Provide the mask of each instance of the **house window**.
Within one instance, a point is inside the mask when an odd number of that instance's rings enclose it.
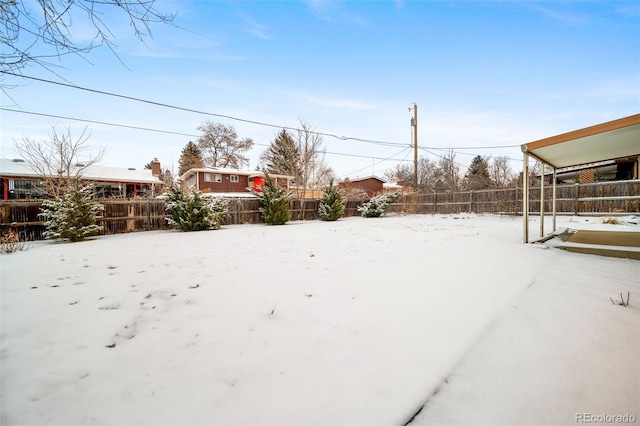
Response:
[[[207,182],[222,182],[222,175],[217,173],[204,173],[204,181]]]
[[[46,184],[42,181],[33,180],[9,179],[8,182],[8,195],[9,199],[21,199],[44,198],[47,196]]]
[[[239,176],[237,175],[230,175],[230,182],[235,182],[235,183],[239,182]]]

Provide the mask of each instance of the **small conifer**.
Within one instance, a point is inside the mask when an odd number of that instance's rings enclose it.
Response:
[[[166,204],[165,210],[171,216],[166,220],[177,229],[183,231],[198,231],[212,229],[220,229],[222,222],[226,216],[228,203],[226,199],[219,197],[210,197],[206,196],[200,191],[196,190],[192,190],[188,192],[177,186],[172,186],[168,192],[165,199]]]
[[[318,214],[320,219],[326,221],[336,221],[344,215],[345,207],[345,200],[339,188],[333,184],[333,180],[331,180],[329,185],[324,188],[322,197],[319,202]]]
[[[47,239],[65,239],[72,242],[83,241],[87,236],[98,234],[101,228],[96,223],[96,218],[100,212],[104,209],[103,205],[91,201],[93,194],[93,188],[89,186],[81,188],[78,181],[73,181],[66,192],[60,198],[53,200],[44,200],[40,214],[45,220],[45,224],[46,230],[43,235]]]
[[[269,175],[265,175],[265,184],[260,187],[261,192],[253,190],[253,192],[261,201],[261,206],[260,211],[266,224],[271,225],[283,225],[290,219],[289,202],[291,198],[291,193],[280,187],[277,184]]]
[[[400,192],[394,192],[381,195],[371,198],[368,202],[357,208],[363,217],[379,217],[383,215],[390,204],[396,201],[400,196]]]

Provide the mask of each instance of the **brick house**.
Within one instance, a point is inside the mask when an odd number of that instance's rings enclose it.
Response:
[[[155,159],[151,164],[152,169],[137,170],[133,168],[120,168],[92,165],[81,171],[79,177],[82,184],[89,184],[93,185],[95,196],[105,198],[109,197],[130,198],[144,195],[151,196],[159,194],[162,190],[163,183],[160,179],[161,169],[159,160]],[[42,176],[36,173],[27,161],[20,159],[0,159],[0,188],[2,195],[1,200],[24,199],[40,199],[49,197],[44,180],[57,178],[54,176]]]
[[[372,197],[383,192],[383,187],[385,180],[380,178],[376,176],[368,176],[368,177],[352,179],[346,179],[342,182],[339,183],[339,187],[347,192],[356,191],[360,190],[366,192],[368,196]]]
[[[244,196],[251,195],[251,188],[264,184],[265,173],[258,171],[244,171],[232,169],[216,168],[195,168],[187,171],[179,178],[183,186],[188,188],[192,187],[205,193],[223,193],[229,196]],[[293,177],[289,176],[272,174],[271,176],[281,188],[289,189]]]

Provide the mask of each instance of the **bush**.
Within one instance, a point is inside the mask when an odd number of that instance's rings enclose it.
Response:
[[[280,187],[276,183],[268,174],[265,178],[265,184],[260,187],[261,192],[253,190],[253,192],[261,201],[260,211],[263,217],[264,222],[269,225],[283,225],[290,219],[289,202],[291,198],[291,193]]]
[[[322,197],[319,202],[318,214],[320,219],[326,221],[336,221],[344,215],[345,207],[345,200],[339,188],[333,185],[333,181],[330,181],[330,184],[324,188],[324,192]]]
[[[18,233],[14,232],[13,230],[9,229],[4,235],[0,236],[0,254],[6,254],[13,253],[19,251],[26,250],[28,247],[25,242],[20,240]]]
[[[213,229],[220,229],[222,223],[227,213],[228,202],[225,198],[205,196],[202,192],[197,190],[185,191],[181,188],[177,186],[172,186],[165,197],[166,206],[165,211],[171,216],[166,220],[177,229],[181,231],[197,231]]]
[[[101,204],[91,201],[93,194],[93,190],[92,186],[88,186],[81,188],[79,182],[74,181],[60,199],[52,200],[45,200],[42,206],[40,216],[44,217],[46,230],[42,235],[47,239],[66,239],[72,242],[76,242],[84,240],[88,236],[98,234],[101,229],[96,223],[96,218],[105,207]]]
[[[395,201],[400,197],[400,192],[395,192],[377,196],[372,198],[366,203],[358,207],[358,211],[361,212],[361,216],[366,217],[380,217],[385,213],[388,206]]]

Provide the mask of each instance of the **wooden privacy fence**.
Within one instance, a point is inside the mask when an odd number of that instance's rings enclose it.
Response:
[[[418,194],[403,196],[399,202],[391,206],[388,211],[393,212],[432,214],[452,214],[464,212],[522,215],[522,188],[507,188],[470,191]],[[631,180],[627,181],[619,181],[566,185],[556,185],[556,209],[559,214],[594,215],[605,214],[640,213],[640,180]],[[540,186],[529,188],[529,212],[540,213]],[[544,211],[549,214],[552,210],[553,193],[551,185],[544,185]]]
[[[401,212],[435,214],[448,214],[466,212],[522,215],[522,198],[523,190],[519,188],[501,189],[408,195],[402,197],[401,201],[391,207],[390,211]],[[559,214],[586,214],[636,213],[640,212],[640,180],[633,180],[569,185],[558,185],[556,189],[556,209]],[[529,211],[535,213],[540,211],[540,186],[529,189]],[[551,185],[545,185],[544,198],[544,206],[545,212],[551,212],[553,194]]]
[[[166,220],[164,200],[110,200],[100,202],[104,207],[102,214],[98,219],[98,225],[102,227],[101,234],[105,235],[141,231],[171,229]],[[42,201],[4,201],[0,202],[0,233],[10,228],[19,233],[22,240],[29,241],[42,240],[45,229],[44,222],[39,215]],[[225,225],[234,224],[259,223],[263,222],[259,209],[261,201],[251,198],[238,198],[229,200],[228,211],[224,221]],[[290,206],[291,220],[314,220],[318,218],[317,213],[319,200],[292,200]],[[360,202],[348,201],[345,211],[345,216],[354,216],[358,214],[357,209]]]
[[[452,214],[465,212],[522,215],[522,188],[517,188],[404,195],[400,200],[389,207],[389,212],[419,214]],[[640,180],[622,181],[557,186],[557,212],[561,214],[581,214],[590,215],[640,212]],[[163,200],[112,200],[100,202],[106,207],[98,221],[104,235],[140,231],[171,229],[166,220]],[[42,201],[0,201],[0,230],[13,229],[18,232],[23,240],[40,240],[44,231],[44,223],[39,215]],[[228,212],[223,224],[263,223],[259,210],[260,200],[252,198],[229,199]],[[291,220],[316,220],[319,200],[292,200],[290,204]],[[540,212],[540,187],[530,189],[530,213]],[[359,216],[357,208],[364,201],[347,201],[345,216]],[[550,212],[552,208],[552,186],[545,186],[545,211]]]

